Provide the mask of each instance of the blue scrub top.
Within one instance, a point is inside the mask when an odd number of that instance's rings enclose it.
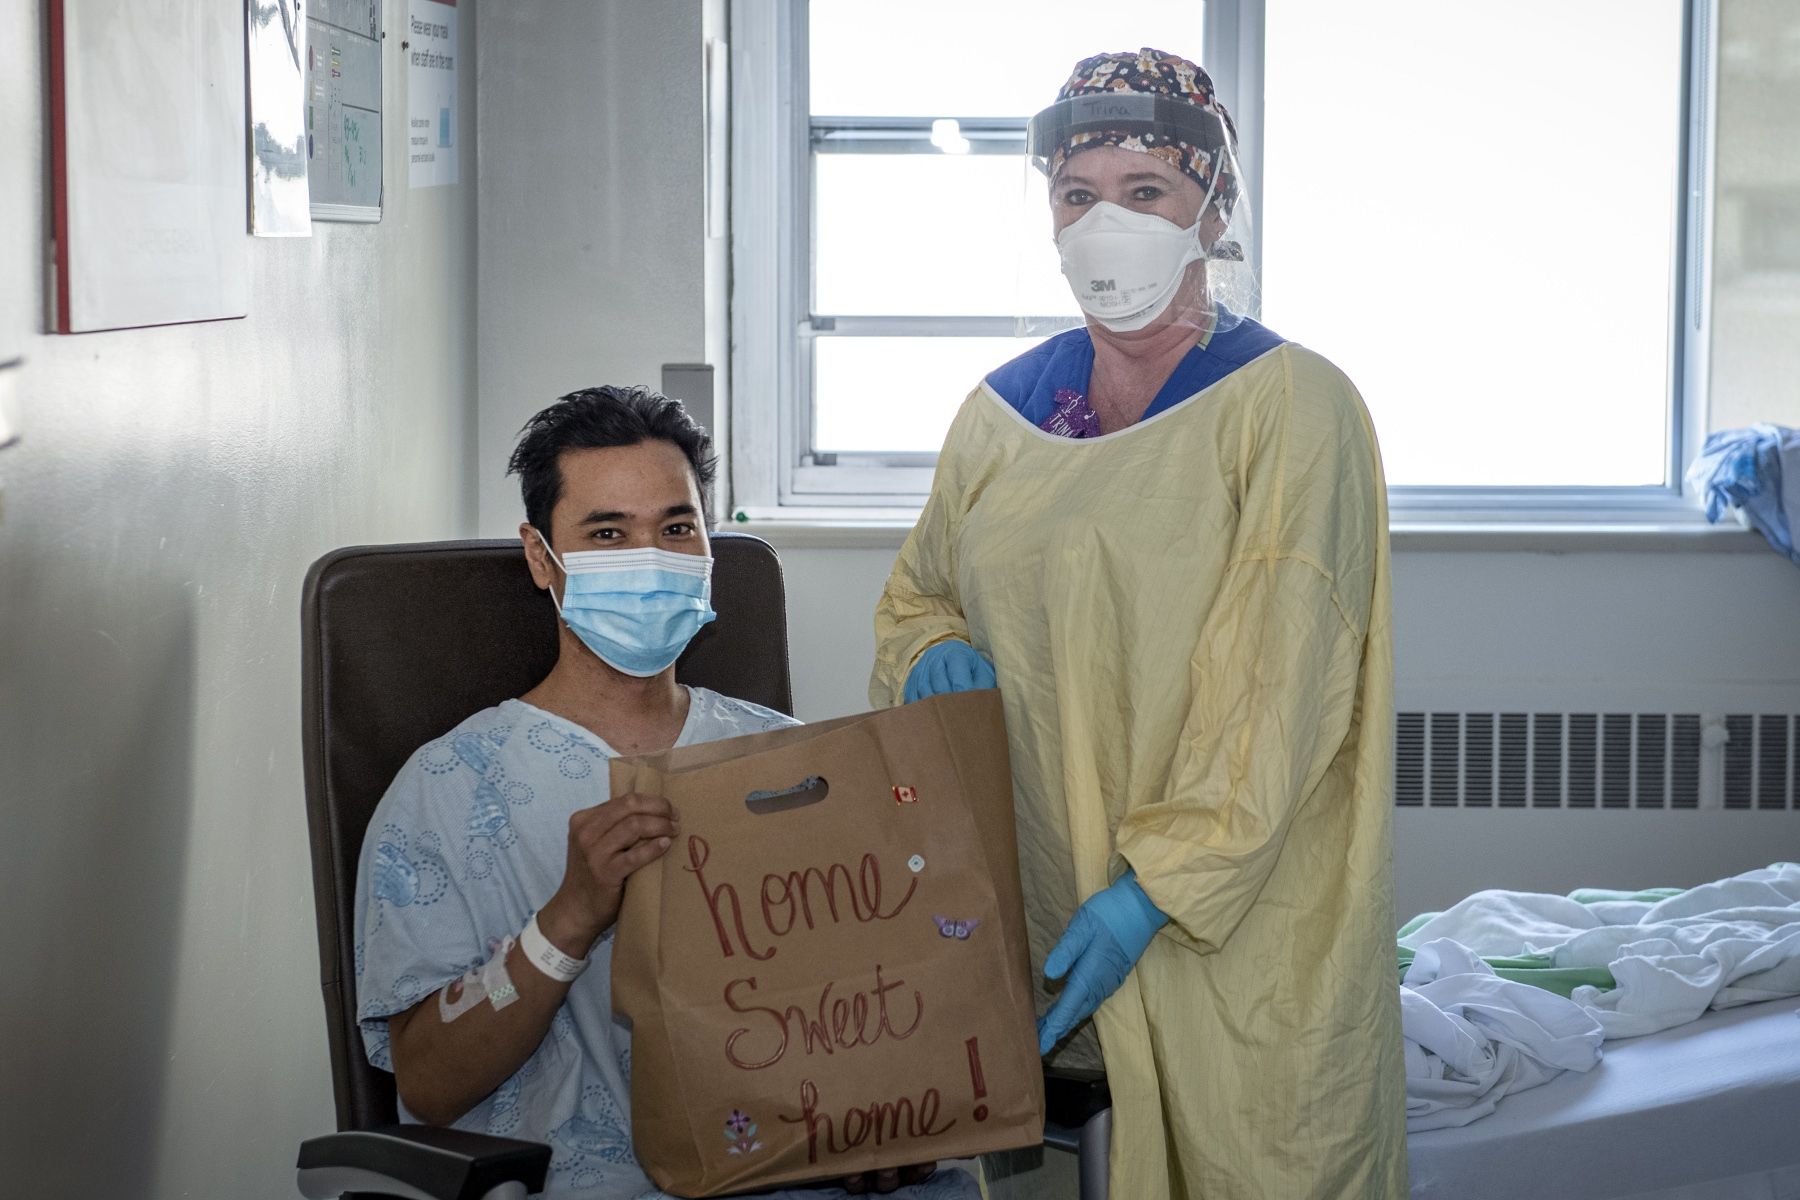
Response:
[[[1032,425],[1043,428],[1062,403],[1061,393],[1087,394],[1094,360],[1094,348],[1089,330],[1084,327],[1061,333],[991,372],[985,382]],[[1147,420],[1206,389],[1281,344],[1286,340],[1247,316],[1227,330],[1215,332],[1205,345],[1197,345],[1184,357],[1140,419]]]

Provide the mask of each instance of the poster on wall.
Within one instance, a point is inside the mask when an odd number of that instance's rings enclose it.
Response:
[[[383,189],[382,152],[381,16],[379,0],[307,0],[305,66],[305,132],[312,219],[316,220],[373,222],[380,220]]]
[[[122,5],[109,0],[50,0],[48,8],[51,169],[51,328],[66,333],[243,317],[248,305],[243,11],[234,4]]]
[[[304,75],[305,31],[302,15],[302,0],[247,0],[247,53],[250,99],[250,201],[251,233],[264,237],[308,236],[311,230],[304,117]]]
[[[456,184],[458,176],[458,144],[460,137],[457,115],[457,14],[454,0],[409,0],[408,60],[408,138],[410,186],[416,188]]]

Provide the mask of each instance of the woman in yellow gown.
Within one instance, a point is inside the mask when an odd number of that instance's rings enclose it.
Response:
[[[1197,65],[1149,49],[1086,59],[1028,134],[1048,177],[1059,253],[1088,322],[993,371],[967,399],[947,435],[929,501],[897,560],[876,615],[878,649],[870,696],[879,705],[998,682],[1005,704],[1034,969],[1066,980],[1040,990],[1041,1040],[1054,1064],[1105,1066],[1114,1103],[1110,1194],[1123,1200],[1171,1195],[1252,1200],[1401,1197],[1405,1194],[1404,1100],[1390,877],[1392,661],[1385,491],[1373,428],[1354,386],[1329,362],[1232,311],[1227,294],[1244,256],[1232,237],[1242,198],[1230,120]]]

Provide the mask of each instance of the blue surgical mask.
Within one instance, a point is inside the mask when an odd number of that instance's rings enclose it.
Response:
[[[558,559],[541,533],[537,534],[552,558],[563,570],[567,581],[557,609],[566,625],[603,661],[626,675],[643,678],[657,675],[674,663],[700,629],[717,617],[709,602],[713,558],[654,549],[612,550],[571,552]]]

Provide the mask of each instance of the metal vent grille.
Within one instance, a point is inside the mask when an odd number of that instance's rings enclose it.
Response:
[[[1732,809],[1746,809],[1751,807],[1754,773],[1754,719],[1748,715],[1731,715],[1726,718],[1728,740],[1725,746],[1724,777],[1725,807]]]
[[[1757,751],[1756,806],[1763,809],[1782,809],[1788,807],[1787,784],[1791,721],[1787,716],[1765,714],[1758,718]]]
[[[1731,809],[1791,810],[1800,807],[1800,714],[1736,714],[1724,719],[1729,740],[1724,747],[1724,806]]]
[[[1504,807],[1522,807],[1526,804],[1527,774],[1529,751],[1527,736],[1527,716],[1522,713],[1504,713],[1499,717],[1499,761],[1498,784],[1499,806]]]
[[[1429,803],[1433,806],[1456,806],[1458,802],[1459,757],[1461,750],[1457,729],[1461,717],[1454,713],[1433,713],[1430,717],[1430,781]]]
[[[1396,723],[1396,804],[1404,806],[1420,806],[1423,802],[1424,762],[1425,737],[1424,732],[1424,713],[1398,713]]]
[[[1629,714],[1607,713],[1604,718],[1603,767],[1603,805],[1607,808],[1630,808],[1633,786],[1631,766],[1632,754],[1632,719]]]
[[[1709,719],[1727,738],[1717,751],[1702,748],[1706,720],[1696,713],[1645,713],[1399,712],[1396,727],[1396,803],[1401,806],[1442,808],[1693,809],[1701,806],[1707,754],[1714,754],[1712,804],[1734,809],[1800,810],[1800,714],[1741,714]]]

